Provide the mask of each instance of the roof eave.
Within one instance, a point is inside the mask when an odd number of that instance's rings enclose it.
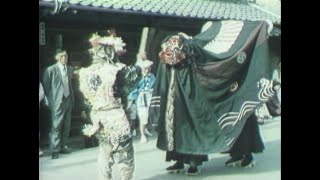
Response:
[[[137,15],[149,16],[160,17],[179,18],[191,19],[210,20],[221,20],[225,19],[221,17],[211,18],[207,18],[195,17],[187,16],[173,15],[157,13],[149,12],[138,11],[130,10],[126,10],[122,9],[120,10],[118,9],[101,7],[87,6],[70,4],[68,5],[68,9],[81,10],[94,11],[99,12],[118,13],[130,14]],[[39,6],[47,7],[51,7],[53,8],[55,7],[54,3],[51,2],[39,1]]]
[[[208,18],[202,17],[196,17],[188,16],[164,14],[160,13],[148,12],[139,11],[131,10],[120,9],[101,7],[87,6],[75,4],[68,4],[68,8],[70,9],[79,10],[94,11],[98,12],[117,13],[125,14],[138,15],[156,17],[178,18],[187,19],[191,19],[208,21],[217,20],[234,20],[236,19],[226,18],[218,16]],[[249,3],[249,5],[271,15],[277,19],[279,19],[279,21],[273,21],[274,24],[281,24],[281,17],[269,11],[259,7],[253,4]],[[47,7],[51,7],[54,8],[55,6],[54,2],[50,1],[51,2],[43,1],[39,1],[39,6]],[[251,21],[256,20],[254,19],[245,19]],[[260,19],[255,19],[258,20]]]

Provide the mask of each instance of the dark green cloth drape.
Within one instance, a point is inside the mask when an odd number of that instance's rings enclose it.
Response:
[[[182,153],[193,154],[203,154],[226,151],[230,149],[239,135],[247,118],[253,113],[257,106],[266,101],[269,97],[273,95],[272,85],[269,81],[271,78],[271,63],[269,58],[269,54],[267,34],[267,23],[263,21],[245,21],[240,32],[235,41],[228,51],[220,54],[216,54],[208,50],[204,49],[204,46],[218,35],[222,22],[216,20],[208,30],[196,36],[188,42],[189,50],[193,51],[195,55],[193,59],[186,59],[185,63],[173,66],[160,63],[157,74],[157,78],[153,93],[149,116],[151,121],[158,124],[158,136],[157,147],[163,150],[168,150],[168,128],[173,128],[173,142],[175,151]],[[175,87],[173,127],[168,127],[168,119],[166,115],[168,103],[168,97],[169,83],[172,77],[175,79],[173,85]],[[230,87],[236,83],[238,84],[238,88],[234,91],[230,91]],[[172,76],[172,68],[176,72]]]

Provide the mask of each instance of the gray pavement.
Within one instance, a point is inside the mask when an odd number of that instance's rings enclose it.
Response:
[[[134,142],[135,154],[135,165],[134,180],[212,180],[281,180],[281,170],[281,122],[280,117],[265,121],[265,124],[260,126],[261,133],[266,147],[264,153],[258,154],[255,155],[256,162],[256,166],[252,168],[224,167],[224,163],[229,157],[225,154],[209,154],[209,161],[203,164],[200,168],[201,175],[195,177],[187,176],[183,173],[177,174],[168,174],[165,170],[166,167],[172,164],[172,162],[165,162],[165,152],[156,148],[156,137],[153,137],[147,144],[140,144],[137,137]],[[97,156],[98,148],[91,148],[76,151],[71,154],[61,155],[59,159],[51,160],[50,156],[47,156],[39,158],[39,180],[97,180]],[[114,180],[119,180],[119,175],[116,167],[114,167]]]

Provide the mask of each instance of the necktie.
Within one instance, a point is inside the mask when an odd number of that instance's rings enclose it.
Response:
[[[64,74],[67,74],[67,68],[65,64],[63,70],[64,68]]]
[[[63,69],[64,71],[63,76],[63,80],[64,92],[64,96],[67,97],[68,97],[70,93],[69,90],[69,82],[68,81],[67,68],[65,64]]]

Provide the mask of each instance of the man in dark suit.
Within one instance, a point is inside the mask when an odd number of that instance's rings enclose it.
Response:
[[[49,66],[44,73],[43,80],[43,87],[48,100],[50,112],[51,112],[51,120],[50,143],[50,148],[52,152],[52,159],[55,159],[59,158],[59,153],[64,153],[69,154],[71,152],[66,145],[70,130],[71,118],[71,114],[72,108],[74,101],[74,95],[72,86],[72,82],[73,68],[67,65],[68,60],[68,56],[66,51],[61,49],[57,49],[55,54],[55,58],[58,62],[53,65]]]

